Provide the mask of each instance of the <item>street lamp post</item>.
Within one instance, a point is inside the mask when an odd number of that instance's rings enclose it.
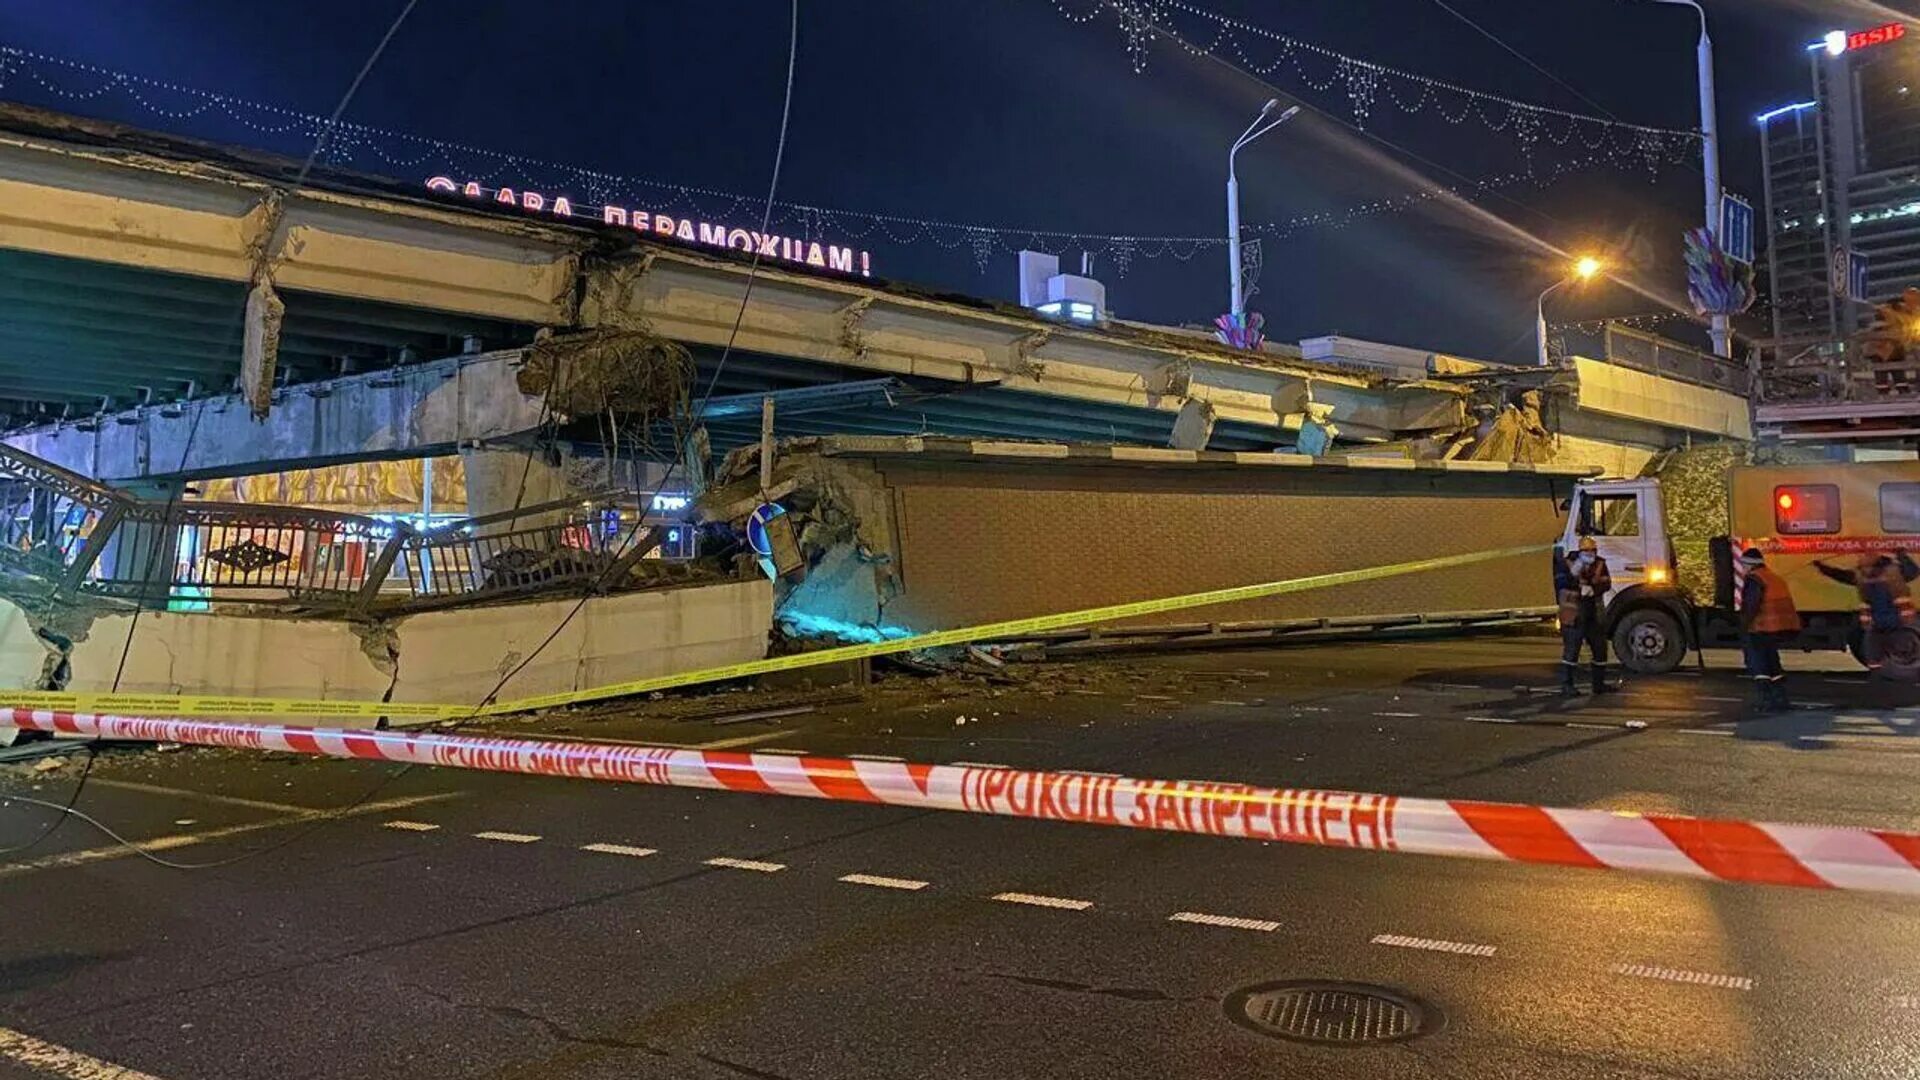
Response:
[[[1240,149],[1295,116],[1301,110],[1299,104],[1288,107],[1276,118],[1268,122],[1268,117],[1281,103],[1276,99],[1269,99],[1260,113],[1230,148],[1228,175],[1226,189],[1231,299],[1230,311],[1236,323],[1245,315],[1245,299],[1243,281],[1238,190],[1234,159]]]
[[[1548,296],[1570,282],[1591,280],[1604,266],[1598,259],[1589,256],[1578,259],[1565,275],[1551,284],[1539,294],[1536,304],[1536,332],[1537,364],[1543,368],[1549,365],[1547,324],[1544,315],[1544,303]]]
[[[1706,13],[1698,0],[1653,0],[1659,3],[1683,5],[1694,9],[1699,17],[1700,33],[1697,45],[1697,73],[1702,146],[1706,228],[1716,242],[1723,241],[1720,217],[1721,190],[1717,138],[1717,122],[1715,102],[1713,48],[1708,31]],[[1711,316],[1710,332],[1714,354],[1723,357],[1730,357],[1730,329],[1728,315],[1717,313]]]

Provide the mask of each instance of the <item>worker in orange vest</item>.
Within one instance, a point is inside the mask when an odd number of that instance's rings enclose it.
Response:
[[[1560,693],[1564,697],[1578,697],[1576,678],[1580,650],[1583,642],[1589,650],[1592,692],[1596,695],[1610,692],[1613,688],[1606,683],[1607,643],[1603,620],[1604,598],[1612,587],[1609,569],[1592,536],[1582,536],[1576,552],[1566,554],[1564,562],[1556,567],[1555,584],[1562,644]]]
[[[1739,612],[1746,669],[1754,683],[1759,711],[1785,711],[1793,708],[1784,688],[1784,674],[1780,658],[1780,646],[1793,642],[1800,632],[1802,623],[1785,580],[1765,564],[1764,555],[1756,548],[1747,548],[1739,558],[1745,572]]]
[[[1851,571],[1816,560],[1813,565],[1822,574],[1833,580],[1856,588],[1860,597],[1861,658],[1871,672],[1883,667],[1884,654],[1883,635],[1915,623],[1916,612],[1910,586],[1920,575],[1920,565],[1905,550],[1894,553],[1879,551],[1861,554],[1856,569]]]

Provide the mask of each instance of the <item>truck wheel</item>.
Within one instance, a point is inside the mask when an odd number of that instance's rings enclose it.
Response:
[[[1881,665],[1876,671],[1881,677],[1907,683],[1920,682],[1920,632],[1912,627],[1904,626],[1890,631],[1872,631],[1877,635],[1881,653]],[[1856,659],[1864,660],[1861,650],[1853,649]]]
[[[1614,649],[1621,662],[1628,670],[1642,674],[1662,674],[1673,671],[1685,657],[1686,642],[1679,622],[1666,610],[1649,607],[1629,612],[1617,625],[1613,634]]]

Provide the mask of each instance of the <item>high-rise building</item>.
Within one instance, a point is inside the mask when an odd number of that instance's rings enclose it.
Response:
[[[1839,356],[1839,344],[1872,320],[1872,305],[1898,296],[1907,287],[1920,285],[1920,28],[1894,23],[1862,31],[1835,31],[1807,48],[1813,98],[1771,110],[1757,117],[1761,128],[1773,328],[1780,363]],[[1845,264],[1847,252],[1866,258],[1866,297],[1847,297]]]

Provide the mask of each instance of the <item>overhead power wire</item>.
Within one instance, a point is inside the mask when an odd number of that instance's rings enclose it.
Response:
[[[269,845],[245,851],[229,858],[202,864],[177,863],[154,856],[77,808],[97,757],[96,739],[87,743],[88,759],[65,805],[18,795],[0,796],[0,801],[9,800],[42,806],[58,812],[50,824],[31,841],[0,851],[0,855],[15,856],[33,848],[50,837],[68,818],[79,817],[147,860],[177,869],[204,869],[223,866],[285,847],[311,833],[314,829],[366,802],[392,781],[413,768],[410,764],[388,773],[358,798],[315,819],[311,825]],[[407,0],[346,90],[316,140],[291,186],[296,190],[304,184],[325,145],[328,136],[393,38],[419,1]],[[149,550],[139,588],[139,598],[131,617],[110,690],[117,693],[121,686],[140,619],[152,599],[147,595],[157,575],[161,553],[172,549],[157,535]],[[186,484],[175,482],[157,522],[152,527],[158,532],[173,528],[174,513]],[[205,408],[204,403],[195,410],[194,419],[183,442],[176,475],[185,471]],[[236,330],[244,334],[245,310],[243,305]],[[170,586],[160,599],[162,603],[171,593]]]
[[[762,230],[768,229],[774,209],[787,142],[797,63],[800,0],[791,0],[789,45],[781,112],[769,182],[762,212]],[[749,266],[742,296],[720,357],[704,391],[692,409],[691,417],[698,418],[711,397],[730,358],[750,302],[761,266],[761,256],[757,247]],[[475,708],[472,717],[492,703],[505,686],[549,647],[580,612],[595,593],[599,582],[588,588],[542,641],[498,680]],[[653,501],[650,495],[643,499],[630,528],[615,554],[613,561],[616,565],[632,543],[637,542],[646,511]],[[677,468],[683,466],[691,450],[686,439],[682,439],[677,454],[651,495],[657,495],[663,490]]]

